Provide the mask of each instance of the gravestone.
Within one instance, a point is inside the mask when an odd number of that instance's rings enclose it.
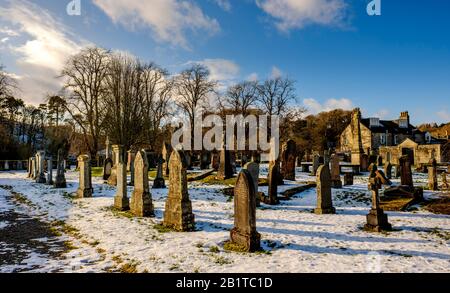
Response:
[[[37,152],[36,160],[37,162],[37,172],[36,183],[46,184],[46,179],[44,171],[45,157],[45,153],[44,151],[41,151]]]
[[[317,171],[320,165],[320,156],[316,154],[313,157],[313,163],[312,167],[311,176],[316,176]]]
[[[128,184],[128,186],[133,186],[134,184],[134,179],[135,173],[134,166],[134,162],[136,155],[136,151],[134,150],[129,150],[127,153],[127,159],[128,157],[127,163],[128,164],[126,165],[130,167],[126,169],[130,172],[130,181]]]
[[[382,156],[378,156],[377,159],[377,165],[381,167],[383,166],[383,160]]]
[[[384,166],[385,174],[387,179],[392,179],[392,165],[388,160]]]
[[[232,178],[234,174],[231,159],[231,154],[229,150],[228,151],[224,145],[220,153],[220,162],[217,177],[218,180],[224,180]]]
[[[429,189],[433,191],[437,191],[439,189],[438,186],[437,166],[437,162],[436,159],[432,158],[430,162],[430,166],[428,168],[428,185]]]
[[[158,160],[156,177],[155,177],[152,188],[155,189],[159,189],[166,188],[165,184],[165,180],[163,174],[163,168],[164,160],[162,156],[158,159]]]
[[[57,165],[56,176],[54,184],[55,189],[56,188],[66,188],[67,186],[65,176],[65,171],[64,164],[65,160],[64,159],[63,150],[61,149],[58,150]]]
[[[281,176],[286,180],[295,181],[296,161],[296,153],[297,155],[296,145],[295,141],[291,140],[289,140],[283,147],[282,155],[281,168]]]
[[[376,164],[372,164],[370,168],[369,187],[370,192],[371,190],[372,198],[372,208],[367,216],[367,222],[364,227],[364,230],[369,231],[378,232],[387,231],[391,231],[393,226],[388,222],[388,218],[381,207],[380,208],[379,190],[381,187],[381,182],[376,173],[377,169]]]
[[[202,170],[208,169],[211,163],[211,153],[207,151],[204,151],[201,153],[200,168]]]
[[[4,170],[6,171],[10,170],[9,161],[5,161],[4,166]]]
[[[410,157],[406,155],[399,158],[400,165],[400,169],[401,185],[406,186],[413,188],[413,183],[411,165],[409,158]]]
[[[332,188],[342,188],[342,183],[340,175],[340,161],[339,157],[335,154],[334,153],[331,157],[331,163],[330,161],[331,171],[331,184]]]
[[[210,168],[216,170],[218,170],[220,166],[220,157],[219,153],[215,152],[212,153],[211,164]]]
[[[242,168],[246,170],[247,170],[250,175],[251,176],[254,187],[256,199],[256,206],[260,206],[260,197],[258,196],[259,182],[259,176],[260,168],[259,164],[253,161],[248,163]]]
[[[324,150],[323,155],[323,164],[328,165],[329,165],[331,157],[330,154],[331,153],[330,150]]]
[[[260,235],[256,230],[256,196],[252,177],[248,171],[244,169],[239,174],[234,191],[234,226],[230,233],[231,243],[239,247],[241,251],[252,252],[260,250]]]
[[[360,170],[364,172],[368,171],[369,163],[369,156],[367,154],[363,154],[362,153],[361,158]]]
[[[116,186],[117,184],[117,166],[120,159],[119,158],[121,155],[123,147],[119,145],[114,145],[112,146],[113,162],[113,166],[111,170],[111,173],[108,179],[107,184],[112,186]]]
[[[106,158],[104,162],[103,171],[103,180],[107,181],[110,177],[112,172],[113,164],[113,160],[110,158]]]
[[[447,176],[445,175],[447,175],[445,171],[444,171],[441,176],[442,176],[442,189],[446,190],[449,189],[449,185],[447,181]]]
[[[49,157],[47,160],[47,177],[46,184],[49,185],[53,185],[53,166],[52,157]]]
[[[390,185],[388,186],[392,185],[392,183],[386,176],[382,170],[376,170],[376,174],[377,178],[379,178],[381,184],[384,185]]]
[[[329,167],[326,165],[321,165],[317,171],[317,206],[313,213],[318,214],[334,214],[337,212],[333,206],[332,201],[331,178]]]
[[[171,145],[167,143],[163,143],[162,153],[162,157],[164,161],[162,167],[164,177],[165,176],[169,176],[169,168],[168,163],[169,165],[170,156],[173,150]]]
[[[92,183],[91,178],[91,172],[90,159],[88,155],[81,155],[78,157],[79,179],[79,187],[76,192],[77,197],[80,198],[85,198],[92,197],[93,193]]]
[[[33,176],[33,158],[30,157],[28,160],[28,173],[27,178],[32,178]]]
[[[273,161],[269,163],[268,184],[268,196],[267,201],[266,203],[270,205],[275,205],[279,204],[278,193],[278,185],[280,174],[278,161]]]
[[[131,211],[135,216],[142,217],[149,217],[154,216],[154,209],[151,194],[149,189],[148,172],[148,162],[146,152],[143,150],[137,152],[134,161],[135,178],[134,183],[134,190],[132,194],[130,205]]]
[[[111,157],[111,147],[109,137],[107,137],[105,143],[105,160],[110,159]]]
[[[165,206],[164,218],[163,225],[178,231],[195,231],[195,219],[192,210],[192,204],[189,198],[187,183],[187,167],[183,151],[174,150],[170,156],[169,165],[169,191]]]
[[[344,176],[344,185],[347,186],[352,186],[354,183],[354,173],[352,172],[348,173],[345,173]]]
[[[32,180],[36,180],[38,172],[37,163],[37,156],[35,156],[31,158],[32,162]]]
[[[127,193],[127,169],[126,171],[127,165],[125,159],[126,153],[125,155],[124,147],[116,145],[112,147],[116,149],[114,149],[114,153],[117,159],[116,164],[116,178],[117,182],[116,189],[116,193],[114,199],[114,205],[115,209],[122,211],[129,210],[130,206],[129,205],[129,199]]]

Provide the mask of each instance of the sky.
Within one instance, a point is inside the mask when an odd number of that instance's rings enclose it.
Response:
[[[86,46],[98,46],[113,50],[126,51],[146,61],[153,61],[175,74],[196,61],[210,68],[211,76],[225,86],[244,80],[260,80],[277,76],[286,76],[296,81],[298,99],[294,105],[305,107],[312,114],[337,108],[350,109],[360,106],[364,117],[378,117],[384,119],[397,119],[401,111],[409,111],[414,124],[430,122],[444,123],[450,120],[450,0],[381,0],[381,16],[367,15],[367,6],[371,0],[128,0],[80,0],[80,13],[66,7],[72,0],[0,0],[0,63],[16,78],[21,89],[20,95],[26,102],[36,104],[43,102],[46,95],[59,92],[63,80],[58,77],[66,60]]]

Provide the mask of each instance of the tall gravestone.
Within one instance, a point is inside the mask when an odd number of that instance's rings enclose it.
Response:
[[[40,151],[38,152],[37,153],[36,159],[37,163],[37,168],[38,170],[36,179],[36,183],[46,184],[46,179],[44,170],[45,160],[45,153],[44,151]]]
[[[165,208],[163,225],[179,231],[195,231],[195,219],[192,210],[192,204],[189,198],[187,183],[187,167],[183,151],[174,150],[170,156],[169,165],[169,193],[165,204]]]
[[[47,160],[47,177],[46,184],[49,185],[53,185],[53,162],[52,157],[49,157]]]
[[[155,189],[159,189],[166,188],[165,181],[163,174],[163,168],[164,160],[162,156],[161,155],[158,160],[156,177],[155,177],[152,188]]]
[[[164,161],[163,165],[162,166],[164,176],[169,176],[169,164],[170,156],[173,150],[171,145],[167,143],[165,143],[163,144],[162,153],[162,157]]]
[[[330,161],[331,171],[331,182],[332,188],[342,188],[342,183],[340,175],[340,161],[339,157],[335,154],[334,153],[331,157],[331,163]]]
[[[327,165],[323,165],[318,168],[317,174],[317,208],[313,211],[317,214],[334,214],[337,212],[333,206],[332,201],[331,178],[329,167]]]
[[[282,177],[286,180],[295,181],[296,172],[296,156],[297,154],[296,145],[295,141],[291,140],[288,140],[286,144],[283,147],[282,155],[281,168],[281,173]]]
[[[77,197],[80,198],[85,198],[92,197],[93,193],[92,183],[91,178],[91,172],[90,159],[88,155],[81,155],[78,157],[79,179],[79,187],[76,192]]]
[[[316,176],[317,171],[320,165],[320,156],[317,154],[316,153],[313,157],[312,167],[311,176]]]
[[[362,168],[362,156],[364,153],[363,145],[362,140],[361,129],[360,125],[361,119],[361,112],[359,108],[357,108],[353,110],[351,118],[351,126],[352,140],[351,159],[351,163],[354,165],[360,165]]]
[[[127,192],[127,165],[125,157],[126,156],[123,145],[114,145],[114,152],[117,158],[116,165],[117,178],[116,193],[114,199],[114,207],[118,210],[124,211],[129,210],[130,206],[129,205],[129,200]]]
[[[385,165],[384,166],[385,174],[387,179],[392,179],[392,163],[391,165],[390,161],[387,161]]]
[[[61,149],[58,150],[57,162],[56,179],[55,177],[54,187],[57,188],[66,188],[67,186],[65,176],[64,157],[63,150]]]
[[[409,156],[403,156],[399,158],[400,165],[400,169],[401,185],[406,186],[413,188],[413,183],[411,165],[409,158]]]
[[[226,149],[225,145],[224,145],[220,153],[220,163],[218,172],[217,177],[218,180],[224,180],[232,178],[234,174],[231,159],[231,155],[230,151]]]
[[[200,163],[200,169],[203,170],[208,169],[211,163],[211,153],[207,151],[203,151],[201,154]]]
[[[36,180],[38,174],[37,159],[37,155],[35,156],[31,159],[32,161],[32,177],[30,177],[34,180]]]
[[[260,197],[258,196],[259,182],[259,176],[260,168],[259,164],[253,161],[248,163],[244,166],[245,171],[246,169],[250,175],[251,176],[254,187],[256,199],[256,206],[260,206]]]
[[[127,163],[129,166],[128,170],[130,171],[130,181],[128,184],[129,186],[133,186],[134,184],[134,179],[135,173],[134,166],[134,162],[136,155],[136,151],[134,150],[130,150],[126,153],[128,154],[127,158],[128,157]]]
[[[428,168],[428,185],[429,189],[433,191],[437,191],[439,189],[438,185],[437,168],[437,163],[436,159],[432,158],[430,162],[430,166]]]
[[[33,176],[33,158],[30,157],[28,161],[28,173],[27,178],[32,178]]]
[[[280,175],[279,166],[279,165],[277,161],[273,161],[269,164],[268,185],[268,200],[266,203],[270,205],[275,205],[279,204],[278,193],[278,184]]]
[[[114,145],[112,146],[113,162],[113,166],[111,170],[111,173],[108,179],[107,184],[112,186],[116,186],[117,184],[117,166],[120,159],[118,158],[120,157],[122,152],[123,152],[123,147],[119,145]]]
[[[367,217],[367,222],[363,229],[370,231],[378,232],[385,231],[391,231],[393,226],[388,222],[388,218],[381,207],[380,208],[379,190],[381,187],[381,183],[380,178],[376,175],[377,168],[375,163],[370,166],[370,172],[369,183],[368,187],[371,192],[372,196],[372,207]]]
[[[154,216],[154,210],[153,206],[152,199],[149,187],[148,174],[148,162],[146,153],[143,149],[136,154],[134,162],[134,168],[135,172],[134,189],[131,199],[130,207],[133,214],[139,217],[149,217]]]
[[[110,159],[111,157],[111,147],[109,139],[109,137],[107,137],[105,143],[105,160]]]
[[[252,181],[252,177],[248,171],[244,169],[240,173],[238,177],[234,191],[234,227],[230,233],[231,242],[243,251],[252,252],[260,250],[260,235],[256,230],[256,196],[254,188],[254,184]]]

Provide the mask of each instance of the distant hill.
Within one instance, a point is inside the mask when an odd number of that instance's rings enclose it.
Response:
[[[430,132],[434,138],[448,138],[450,135],[450,123],[444,124],[443,124],[439,126],[435,123],[431,124],[423,124],[419,126],[418,127],[419,130],[425,132]]]

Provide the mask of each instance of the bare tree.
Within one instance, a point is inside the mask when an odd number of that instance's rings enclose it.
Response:
[[[81,129],[83,133],[85,144],[90,153],[92,158],[95,158],[99,148],[100,140],[102,133],[102,128],[105,116],[105,109],[102,103],[105,89],[104,86],[104,81],[106,77],[110,56],[109,52],[103,49],[102,48],[86,48],[69,60],[62,72],[62,77],[66,78],[64,89],[68,91],[68,95],[65,98],[66,101],[65,106],[68,112]]]
[[[176,94],[177,96],[176,103],[181,110],[187,115],[191,126],[191,146],[194,147],[194,124],[196,112],[202,108],[206,108],[208,103],[208,96],[216,92],[215,91],[218,82],[210,80],[210,72],[204,65],[196,64],[181,72],[179,76],[176,79]]]
[[[279,78],[269,79],[258,86],[259,102],[261,103],[262,109],[266,114],[271,115],[275,115],[282,116],[289,112],[289,103],[297,99],[296,94],[295,81],[288,78],[277,77]]]
[[[223,100],[219,101],[222,109],[226,109],[230,108],[236,114],[241,114],[245,116],[247,115],[251,106],[254,106],[258,98],[258,83],[254,81],[246,81],[229,87],[227,91]]]

